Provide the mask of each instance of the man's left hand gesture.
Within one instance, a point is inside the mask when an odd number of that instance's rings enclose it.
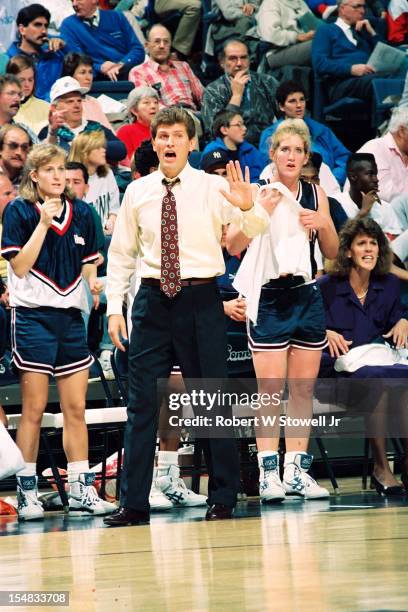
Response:
[[[376,34],[375,30],[374,29],[367,18],[362,20],[360,20],[355,24],[355,28],[357,32],[362,32],[363,29],[367,29],[366,30],[371,36],[375,36]]]
[[[243,176],[239,161],[231,161],[226,165],[227,178],[230,188],[230,193],[220,189],[221,194],[234,206],[239,208],[244,211],[251,209],[253,206],[252,190],[250,182],[250,175],[248,166],[245,169],[245,179]]]
[[[48,39],[48,45],[49,51],[56,52],[63,49],[65,46],[65,42],[63,39],[59,38],[52,38]]]

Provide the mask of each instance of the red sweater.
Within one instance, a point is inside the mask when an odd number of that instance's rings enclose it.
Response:
[[[151,136],[150,127],[147,126],[137,121],[131,124],[122,126],[117,132],[117,137],[126,145],[127,155],[126,159],[121,162],[121,165],[130,166],[134,153],[144,140],[150,140]]]

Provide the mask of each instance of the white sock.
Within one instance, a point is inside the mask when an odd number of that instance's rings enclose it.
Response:
[[[36,462],[31,463],[27,462],[26,462],[24,468],[19,471],[16,475],[18,476],[16,477],[25,476],[35,476],[36,474]]]
[[[286,466],[286,465],[290,463],[294,463],[295,459],[297,455],[305,455],[309,454],[305,451],[291,451],[285,453],[284,464],[285,468]]]
[[[68,463],[67,467],[68,479],[68,483],[71,484],[79,480],[79,475],[82,473],[89,472],[89,460],[83,460],[79,461]]]
[[[165,476],[168,474],[168,468],[171,466],[175,466],[178,468],[178,451],[158,451],[158,461],[157,465],[158,469],[158,477]]]

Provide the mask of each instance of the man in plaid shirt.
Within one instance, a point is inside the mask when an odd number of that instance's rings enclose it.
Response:
[[[171,48],[171,34],[164,26],[157,24],[150,29],[145,47],[149,57],[144,63],[132,69],[129,74],[129,79],[136,87],[145,86],[153,87],[158,92],[160,100],[163,106],[179,105],[197,112],[200,108],[204,89],[200,81],[195,75],[187,62],[170,60]]]

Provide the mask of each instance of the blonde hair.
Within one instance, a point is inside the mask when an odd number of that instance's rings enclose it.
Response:
[[[88,169],[88,161],[90,153],[94,150],[101,147],[106,147],[106,138],[104,132],[101,130],[95,130],[93,131],[85,131],[76,136],[72,142],[68,160],[69,161],[79,162],[84,164]],[[98,177],[106,177],[109,171],[109,165],[106,163],[97,168],[96,173]]]
[[[40,167],[44,166],[56,158],[62,159],[65,166],[66,160],[66,152],[61,148],[56,145],[50,144],[40,144],[32,146],[33,147],[28,155],[19,189],[19,195],[23,198],[33,203],[39,199],[39,195],[37,183],[32,179],[31,174],[34,171],[38,171]],[[66,188],[63,192],[69,197],[71,197],[70,191]]]
[[[301,119],[290,118],[281,122],[277,128],[271,139],[270,148],[271,146],[272,151],[276,151],[283,139],[287,136],[295,135],[300,137],[303,141],[305,152],[309,154],[311,147],[311,141],[310,132],[305,122]]]

